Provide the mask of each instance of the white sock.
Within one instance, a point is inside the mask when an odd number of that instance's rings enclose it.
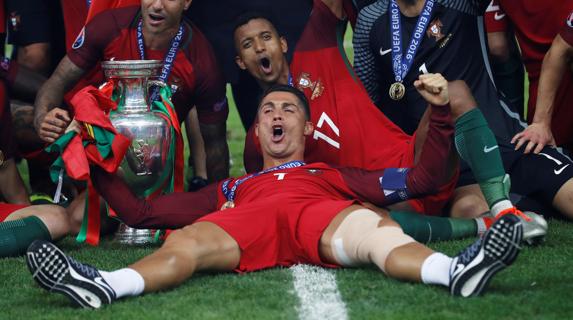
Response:
[[[504,210],[514,207],[510,200],[501,200],[493,205],[491,208],[491,212],[493,213],[496,218],[498,214]]]
[[[453,259],[441,253],[436,252],[432,254],[423,262],[421,270],[421,274],[422,282],[426,284],[434,284],[446,286],[449,286],[450,280],[450,267]]]
[[[133,269],[127,268],[122,269],[110,272],[103,271],[99,271],[103,278],[116,293],[116,298],[119,298],[127,296],[137,296],[143,293],[144,287],[145,285],[143,277],[136,271]]]

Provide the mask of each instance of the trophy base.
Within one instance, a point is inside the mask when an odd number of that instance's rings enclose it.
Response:
[[[154,234],[153,230],[149,229],[138,229],[132,228],[123,223],[121,223],[115,235],[115,241],[121,244],[130,245],[139,245],[150,244],[154,242]]]

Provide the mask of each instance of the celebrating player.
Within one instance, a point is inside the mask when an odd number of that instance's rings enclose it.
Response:
[[[38,241],[32,244],[27,253],[27,263],[34,278],[44,289],[66,295],[76,305],[88,308],[97,308],[122,297],[163,290],[181,284],[197,271],[205,270],[249,272],[271,267],[307,263],[330,267],[374,264],[389,276],[398,279],[448,286],[452,294],[467,297],[481,293],[495,273],[513,262],[518,254],[522,231],[520,219],[513,215],[505,215],[496,222],[485,236],[453,258],[435,252],[405,235],[395,222],[363,207],[360,201],[367,199],[380,205],[391,202],[382,188],[368,189],[367,195],[359,190],[366,182],[377,184],[380,177],[401,176],[400,193],[411,195],[426,191],[434,178],[444,175],[444,162],[452,131],[449,115],[447,81],[438,77],[431,82],[422,80],[418,88],[433,104],[428,140],[434,140],[441,149],[424,152],[420,165],[402,174],[402,170],[390,170],[369,173],[359,169],[336,169],[321,163],[305,165],[303,161],[305,139],[312,134],[313,125],[309,120],[310,111],[305,96],[290,86],[275,86],[267,90],[259,105],[258,120],[255,131],[260,143],[264,159],[264,171],[233,179],[195,193],[194,201],[184,193],[166,195],[173,202],[185,199],[185,210],[209,210],[213,212],[189,226],[174,232],[159,250],[126,268],[106,273],[74,260],[50,243]]]
[[[343,42],[336,26],[344,22],[340,19],[343,15],[342,1],[326,1],[316,0],[308,23],[294,51],[293,61],[288,65],[284,54],[288,45],[278,34],[271,22],[261,15],[247,14],[239,18],[234,36],[238,55],[236,59],[238,65],[252,74],[263,88],[276,83],[291,84],[304,91],[312,106],[311,120],[316,124],[312,139],[307,139],[306,160],[372,169],[394,166],[410,166],[416,162],[422,149],[427,131],[427,118],[421,122],[415,136],[409,136],[390,121],[373,105],[350,69],[345,56],[340,53],[339,46]],[[508,186],[495,141],[487,146],[484,137],[492,136],[485,122],[480,121],[480,113],[468,89],[463,83],[453,82],[450,88],[452,110],[456,125],[456,140],[461,141],[457,145],[459,154],[470,162],[491,210],[496,215],[504,210],[515,211],[505,191]],[[438,195],[409,201],[409,209],[436,215],[441,213],[443,206],[450,198],[456,179],[452,177],[442,188]],[[256,165],[259,155],[255,147],[251,129],[245,144],[245,160],[247,171],[259,169]],[[448,168],[454,177],[456,169],[457,154],[451,151]],[[488,152],[484,154],[481,148],[488,147]]]
[[[415,131],[428,105],[412,85],[420,74],[439,72],[449,79],[461,79],[467,83],[483,116],[475,114],[476,121],[490,126],[495,136],[481,135],[482,143],[467,143],[466,147],[488,159],[492,153],[500,153],[505,168],[512,178],[512,192],[522,196],[532,198],[548,207],[549,212],[552,206],[566,216],[573,217],[573,163],[569,158],[552,148],[546,148],[538,155],[524,155],[511,144],[512,137],[523,129],[519,116],[500,100],[489,76],[484,56],[483,30],[478,16],[483,13],[488,1],[380,0],[360,10],[354,37],[355,59],[355,69],[371,97],[388,117],[408,133]],[[469,167],[473,164],[462,156],[469,165],[462,165],[458,187],[455,192],[451,214],[469,217],[478,215],[488,209],[479,189]],[[504,170],[495,162],[484,160],[482,164],[494,170]],[[404,88],[403,94],[397,95],[393,87]],[[456,138],[456,145],[464,142]]]
[[[228,176],[228,148],[226,140],[226,127],[225,123],[228,111],[225,95],[225,86],[209,44],[197,28],[182,18],[182,12],[190,6],[191,0],[168,1],[164,0],[143,0],[140,6],[131,6],[104,11],[93,18],[85,27],[68,53],[61,62],[57,69],[39,92],[36,101],[35,126],[41,138],[48,142],[52,142],[62,134],[72,118],[66,110],[60,108],[64,93],[77,83],[81,77],[103,60],[159,59],[165,62],[160,80],[167,82],[174,93],[172,99],[179,121],[184,121],[191,108],[197,106],[198,114],[205,146],[208,180],[215,181]]]

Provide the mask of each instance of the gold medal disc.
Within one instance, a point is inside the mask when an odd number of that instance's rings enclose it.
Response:
[[[222,205],[222,206],[220,210],[226,210],[224,209],[234,208],[235,206],[233,201],[228,201],[226,202]]]
[[[405,86],[400,82],[394,82],[390,87],[389,92],[389,96],[394,100],[399,100],[403,98],[405,94]]]

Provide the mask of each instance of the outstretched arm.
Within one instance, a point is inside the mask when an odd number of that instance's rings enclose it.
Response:
[[[212,184],[195,192],[188,192],[174,193],[160,196],[151,200],[139,199],[117,175],[108,173],[98,167],[91,167],[91,175],[95,188],[114,210],[123,222],[132,227],[143,228],[179,228],[189,225],[202,216],[217,210],[217,184]]]
[[[573,59],[573,46],[569,45],[560,35],[557,35],[553,42],[551,47],[545,56],[543,62],[540,77],[534,118],[532,124],[528,126],[525,130],[515,135],[512,140],[512,143],[516,143],[515,148],[516,150],[526,143],[527,143],[524,153],[539,153],[546,144],[555,145],[555,140],[551,131],[551,122],[553,114],[556,93],[564,73],[568,68]]]
[[[450,151],[453,129],[448,106],[432,106],[428,136],[424,146],[420,160],[414,168],[390,168],[372,171],[356,168],[339,168],[344,180],[352,191],[358,195],[361,200],[369,202],[381,207],[387,206],[394,203],[438,192],[439,188],[447,182],[448,177],[446,160]]]
[[[38,93],[36,99],[35,104],[34,125],[41,139],[49,143],[53,142],[62,135],[71,120],[69,113],[65,110],[59,107],[63,100],[64,93],[68,91],[81,77],[86,71],[76,66],[66,55],[62,60],[50,78],[43,84]]]

